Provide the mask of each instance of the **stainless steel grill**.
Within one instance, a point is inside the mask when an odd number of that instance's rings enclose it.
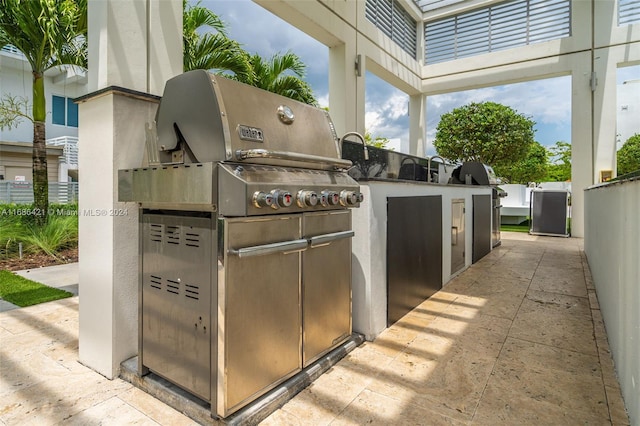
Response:
[[[352,162],[340,158],[339,139],[326,111],[202,71],[193,71],[168,80],[156,117],[156,125],[147,129],[147,167],[119,171],[119,200],[141,203],[140,374],[152,371],[210,403],[213,416],[227,417],[345,341],[351,334],[351,207],[358,207],[362,199],[358,184],[345,172]]]

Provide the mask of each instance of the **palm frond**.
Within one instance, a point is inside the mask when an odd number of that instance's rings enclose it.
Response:
[[[76,37],[81,34],[86,35],[86,0],[2,0],[0,10],[0,39],[3,45],[12,44],[25,55],[34,72],[41,73],[51,66],[60,65],[62,57],[69,58],[67,45],[73,43]],[[79,63],[75,59],[74,64]],[[67,51],[64,55],[63,50]]]

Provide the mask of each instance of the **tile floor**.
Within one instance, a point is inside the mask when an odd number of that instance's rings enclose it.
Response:
[[[364,343],[262,423],[266,425],[322,425],[405,424],[428,425],[600,424],[629,425],[608,348],[606,335],[580,239],[529,236],[525,234],[503,233],[503,244],[371,342]],[[0,425],[48,424],[150,424],[173,425],[194,424],[190,419],[120,379],[108,380],[78,362],[78,296],[68,299],[0,313]]]

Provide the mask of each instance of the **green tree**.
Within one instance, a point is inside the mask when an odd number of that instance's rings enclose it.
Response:
[[[438,154],[453,161],[478,161],[495,167],[519,161],[526,157],[531,145],[534,141],[534,127],[535,122],[507,106],[492,102],[472,103],[455,109],[448,113],[442,115],[438,125],[434,145]]]
[[[557,141],[554,146],[553,146],[548,149],[549,163],[547,170],[547,174],[544,180],[552,182],[565,182],[571,180],[571,144],[563,141]]]
[[[547,156],[547,149],[535,140],[530,146],[527,156],[523,159],[514,163],[501,165],[494,168],[497,175],[508,180],[509,183],[528,184],[526,183],[540,181],[546,176],[548,163]]]
[[[309,84],[303,80],[306,67],[299,57],[293,53],[276,54],[267,60],[256,54],[252,55],[242,49],[239,43],[228,38],[225,24],[216,14],[199,3],[192,5],[183,0],[183,65],[184,71],[203,69],[218,73],[250,85],[257,87],[312,105],[318,105]]]
[[[635,134],[628,139],[617,153],[617,174],[620,175],[640,170],[640,134]]]
[[[378,148],[388,149],[387,146],[389,142],[390,142],[388,138],[377,136],[374,138],[370,132],[366,131],[364,136],[365,142],[367,145],[372,146]]]
[[[253,73],[253,78],[249,80],[239,80],[243,82],[265,90],[285,96],[304,103],[317,106],[317,101],[313,95],[313,91],[309,84],[303,80],[305,73],[306,66],[298,56],[291,52],[287,52],[283,54],[276,53],[268,61],[257,54],[250,55],[249,60]]]
[[[0,46],[12,45],[22,52],[31,66],[32,74],[32,108],[31,115],[17,113],[16,117],[29,118],[33,123],[33,179],[34,207],[44,214],[36,217],[36,224],[43,225],[47,222],[48,198],[48,177],[47,173],[45,121],[46,117],[46,102],[44,84],[44,72],[53,67],[67,65],[86,67],[87,61],[86,36],[87,32],[87,0],[0,0]]]
[[[194,5],[188,4],[187,0],[183,0],[183,68],[185,72],[197,69],[204,69],[224,74],[228,74],[242,81],[251,81],[253,77],[253,72],[246,53],[237,42],[228,38],[225,23],[214,13],[205,7],[200,6],[199,2]]]

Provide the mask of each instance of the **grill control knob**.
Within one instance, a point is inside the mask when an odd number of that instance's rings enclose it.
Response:
[[[340,195],[336,192],[332,191],[328,191],[327,194],[328,204],[331,205],[338,205],[340,201]]]
[[[272,208],[277,209],[281,207],[288,207],[292,205],[293,201],[293,196],[290,192],[276,189],[271,191],[271,194],[274,200],[273,204],[271,206]]]
[[[319,195],[318,199],[321,206],[326,207],[328,206],[328,191],[322,191]]]
[[[272,194],[259,191],[257,191],[253,194],[252,201],[254,206],[258,208],[267,207],[272,207],[274,199]]]
[[[359,192],[358,194],[357,192],[357,201],[358,203],[362,203],[364,200],[364,194]]]
[[[356,192],[352,191],[343,190],[340,194],[339,199],[341,205],[344,206],[348,206],[355,205],[358,201],[358,195]]]
[[[318,196],[316,192],[308,190],[300,190],[297,194],[297,203],[301,208],[308,207],[313,207],[317,205],[318,201]]]
[[[319,198],[320,198],[320,202],[323,207],[325,207],[337,205],[340,203],[340,197],[338,193],[334,191],[331,191],[325,190],[323,191],[322,191]]]

